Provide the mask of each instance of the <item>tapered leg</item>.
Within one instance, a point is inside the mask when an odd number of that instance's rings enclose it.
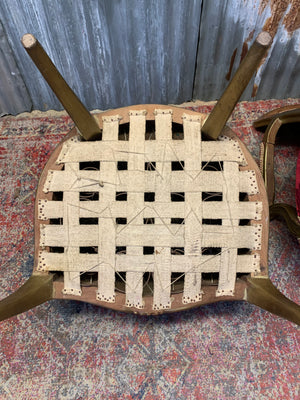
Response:
[[[225,125],[239,99],[246,88],[251,78],[258,67],[272,41],[270,34],[266,32],[262,32],[258,36],[243,60],[228,86],[210,114],[202,128],[202,133],[212,139],[217,139]]]
[[[95,119],[84,106],[72,90],[65,81],[43,48],[35,37],[31,34],[25,34],[22,39],[22,44],[45,79],[74,122],[77,127],[84,138],[84,139],[89,140],[97,137],[100,133],[100,129]]]
[[[300,306],[290,300],[281,293],[272,283],[269,278],[248,278],[249,286],[246,291],[246,299],[248,302],[258,306],[263,309],[288,320],[300,326]]]
[[[33,275],[15,292],[1,301],[0,302],[0,321],[1,321],[26,311],[53,298],[53,276],[51,273],[46,275]]]

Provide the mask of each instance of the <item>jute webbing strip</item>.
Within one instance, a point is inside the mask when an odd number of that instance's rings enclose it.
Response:
[[[64,254],[41,251],[39,258],[40,261],[38,269],[41,271],[67,271],[70,267],[72,272],[98,272],[99,262],[97,254],[77,254],[72,265],[69,265]],[[172,272],[179,273],[195,272],[208,273],[216,273],[220,272],[221,266],[221,253],[217,255],[205,255],[192,257],[188,255],[171,255]],[[142,273],[154,272],[155,264],[155,255],[129,255],[125,257],[122,255],[115,256],[115,270],[121,272],[137,272]],[[237,255],[237,273],[242,273],[257,272],[259,269],[259,264],[260,258],[258,254]],[[143,256],[143,262],[140,261]]]
[[[200,194],[203,192],[215,192],[222,191],[224,187],[224,181],[222,171],[204,171],[198,170],[196,178],[190,175],[193,171],[190,172],[176,171],[176,177],[171,174],[171,166],[166,166],[164,162],[156,162],[156,179],[150,176],[153,185],[157,184],[158,179],[157,175],[165,174],[166,178],[169,176],[170,183],[168,189],[168,194],[171,191],[183,191],[182,183],[185,182],[187,192],[196,192]],[[64,171],[49,171],[46,184],[44,188],[44,193],[63,191],[84,192],[98,191],[102,192],[100,189],[104,183],[113,185],[114,183],[104,179],[102,171],[72,171],[68,173]],[[143,194],[143,191],[136,187],[134,179],[142,180],[146,171],[122,171],[123,178],[118,187],[120,191],[134,192]],[[240,171],[236,184],[240,192],[250,194],[257,194],[258,190],[255,176],[252,171]],[[117,169],[116,163],[110,163],[111,167]],[[166,201],[170,201],[169,196],[166,196]]]
[[[228,201],[208,202],[200,202],[201,206],[201,213],[206,216],[209,215],[216,219],[238,219],[261,220],[262,202],[232,202],[230,209]],[[144,204],[140,209],[136,208],[136,213],[143,213],[144,218],[157,218],[156,224],[163,224],[159,219],[166,218],[186,218],[191,211],[191,207],[185,203],[179,203],[163,202],[155,205],[155,209]],[[108,206],[100,201],[84,201],[79,204],[79,217],[83,217],[90,218],[103,216],[107,211],[109,207],[109,215],[115,218],[119,217],[124,209],[124,205],[116,202]],[[46,220],[52,218],[63,218],[63,202],[57,201],[39,200],[39,220]]]

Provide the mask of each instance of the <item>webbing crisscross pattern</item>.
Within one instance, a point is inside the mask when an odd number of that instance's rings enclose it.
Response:
[[[153,309],[168,309],[171,303],[171,282],[184,274],[183,304],[202,300],[202,273],[217,273],[219,278],[216,296],[233,295],[237,273],[250,273],[259,270],[259,252],[261,244],[261,224],[250,222],[261,220],[262,204],[257,201],[249,201],[248,197],[258,192],[255,171],[239,169],[247,163],[237,141],[225,137],[216,142],[201,140],[201,117],[186,113],[182,113],[182,129],[177,132],[172,123],[172,110],[156,109],[152,117],[142,110],[131,110],[127,133],[120,136],[122,123],[120,115],[103,117],[102,141],[83,142],[73,138],[64,143],[56,163],[65,165],[62,170],[49,170],[43,191],[53,193],[53,200],[39,199],[39,219],[51,222],[41,226],[40,242],[39,271],[64,271],[64,294],[81,295],[80,275],[88,271],[98,273],[98,288],[95,294],[100,301],[115,302],[115,277],[125,280],[126,306],[143,308],[143,297],[144,277],[146,273],[153,273]],[[147,120],[156,122],[150,129]]]

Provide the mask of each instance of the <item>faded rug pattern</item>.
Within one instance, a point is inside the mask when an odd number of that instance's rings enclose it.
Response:
[[[189,311],[153,317],[127,315],[76,301],[61,301],[55,300],[0,323],[0,400],[59,399],[125,399],[162,400],[239,399],[300,399],[300,330],[296,325],[244,302],[231,302],[217,303]],[[18,117],[7,116],[0,119],[1,208],[0,213],[0,300],[15,291],[32,273],[34,241],[33,230],[34,199],[40,173],[53,149],[74,124],[68,116],[57,116],[24,114]],[[289,298],[300,303],[300,248],[296,240],[289,233],[282,222],[272,221],[270,228],[269,264],[271,281]],[[252,122],[266,112],[283,105],[300,103],[300,99],[240,102],[235,109],[229,124],[243,141],[258,162],[262,134],[252,127]],[[295,205],[295,183],[297,147],[276,147],[276,199]],[[213,105],[203,105],[189,108],[206,113],[210,112]]]

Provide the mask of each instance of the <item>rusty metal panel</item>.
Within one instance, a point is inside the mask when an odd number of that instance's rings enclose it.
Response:
[[[300,97],[300,5],[299,0],[250,0],[246,1],[228,0],[204,0],[201,21],[194,89],[193,97],[202,100],[214,100],[219,98],[247,50],[260,31],[264,29],[270,32],[273,37],[273,42],[266,58],[251,81],[242,98],[243,100],[275,98]]]
[[[139,103],[180,103],[192,97],[194,75],[202,0],[113,0],[68,1],[56,0],[47,1],[35,0],[0,0],[0,16],[9,42],[33,103],[34,109],[62,109],[60,104],[50,90],[20,44],[20,39],[23,34],[29,32],[34,34],[42,44],[68,83],[88,108],[110,108]],[[24,110],[28,108],[24,100]]]
[[[268,55],[242,97],[243,100],[274,98],[300,97],[300,33],[299,0],[88,0],[0,0],[0,20],[3,26],[0,41],[0,114],[9,112],[13,114],[33,108],[42,110],[63,108],[48,87],[22,47],[19,39],[24,33],[31,32],[38,38],[69,84],[88,108],[110,108],[139,103],[179,103],[193,99],[212,100],[219,98],[254,38],[263,28],[273,33],[274,39]]]

